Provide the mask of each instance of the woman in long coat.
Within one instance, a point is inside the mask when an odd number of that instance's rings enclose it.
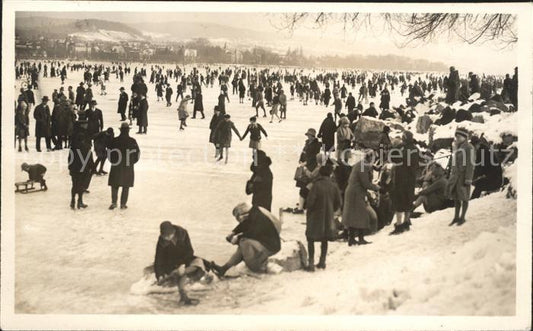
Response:
[[[369,243],[364,238],[364,232],[370,228],[370,205],[366,202],[367,191],[370,190],[378,191],[380,187],[372,183],[372,153],[368,152],[362,160],[358,162],[352,167],[352,171],[348,180],[348,184],[345,192],[342,222],[346,229],[348,229],[349,238],[348,245],[351,246],[356,244],[363,245]],[[359,243],[355,241],[355,233],[358,232]]]
[[[219,151],[217,146],[216,137],[216,129],[218,125],[224,118],[224,116],[225,112],[220,112],[220,111],[217,104],[214,108],[214,113],[211,119],[209,127],[210,131],[209,142],[215,145],[216,150],[215,153],[215,158],[219,157],[218,156]]]
[[[189,113],[187,107],[189,100],[191,100],[190,96],[187,95],[180,103],[180,104],[178,108],[178,117],[180,121],[180,125],[179,130],[184,130],[184,127],[187,127],[186,120],[189,117]]]
[[[139,128],[138,134],[146,134],[147,132],[148,120],[148,116],[147,114],[149,107],[148,103],[145,96],[141,94],[140,96],[140,100],[138,106],[138,111],[137,124]]]
[[[314,181],[307,198],[306,232],[306,236],[308,243],[309,258],[308,271],[314,271],[314,242],[317,241],[321,242],[321,252],[319,261],[317,268],[325,269],[326,265],[326,257],[328,246],[328,241],[333,241],[337,239],[337,231],[334,214],[341,206],[341,197],[339,189],[331,177],[333,170],[332,165],[328,163],[320,168],[318,176]]]
[[[226,153],[225,163],[229,162],[228,161],[228,150],[231,146],[232,134],[232,130],[236,133],[240,140],[243,140],[239,132],[232,121],[230,119],[230,114],[225,114],[223,119],[217,126],[215,134],[216,143],[219,150],[219,158],[216,160],[218,161],[222,160],[223,156],[223,149],[227,150]]]
[[[414,145],[412,132],[406,130],[402,136],[403,143],[400,148],[401,153],[398,157],[391,159],[394,164],[393,170],[391,198],[396,217],[395,230],[390,234],[398,234],[404,231],[408,231],[410,226],[410,221],[409,219],[410,213],[413,209],[413,203],[415,199],[415,193],[416,175],[419,165],[419,149]]]
[[[18,151],[20,152],[22,151],[21,144],[22,140],[24,140],[25,147],[25,151],[28,151],[27,142],[27,138],[29,135],[29,124],[28,107],[27,102],[21,101],[16,109],[15,116],[15,134],[18,139],[18,146],[19,144]]]
[[[254,161],[251,165],[250,169],[253,173],[246,185],[246,194],[252,194],[252,205],[259,206],[271,211],[273,178],[273,175],[270,169],[271,161],[270,157],[268,157],[264,151],[258,150],[254,159]]]

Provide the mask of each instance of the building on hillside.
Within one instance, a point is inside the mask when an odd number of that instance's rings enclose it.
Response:
[[[197,50],[195,49],[185,49],[184,52],[184,58],[186,62],[195,62],[197,58]]]

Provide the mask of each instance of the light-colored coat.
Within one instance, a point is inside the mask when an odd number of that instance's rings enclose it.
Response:
[[[348,185],[345,192],[343,213],[342,222],[344,226],[348,228],[365,229],[370,229],[370,217],[367,209],[369,205],[366,200],[367,190],[379,191],[379,186],[372,183],[372,168],[371,164],[361,163],[365,160],[361,160],[354,165],[348,181]]]
[[[470,189],[473,177],[475,166],[475,151],[473,146],[466,141],[457,147],[452,155],[450,176],[448,180],[448,184],[446,192],[449,199],[463,201],[468,201],[470,198]]]

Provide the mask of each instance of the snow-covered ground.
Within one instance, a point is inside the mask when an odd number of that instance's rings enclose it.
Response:
[[[85,210],[70,211],[70,180],[67,167],[67,151],[36,153],[34,145],[34,119],[31,119],[30,153],[16,153],[16,181],[27,180],[19,167],[22,162],[41,163],[47,167],[48,191],[16,196],[15,279],[15,313],[230,313],[363,314],[512,315],[515,311],[516,200],[506,199],[503,192],[472,201],[466,224],[459,228],[447,226],[454,210],[441,211],[415,219],[411,232],[394,237],[388,236],[389,228],[369,238],[374,244],[352,248],[341,242],[331,243],[326,270],[310,274],[302,271],[221,281],[213,285],[211,291],[194,293],[202,300],[198,307],[186,308],[177,306],[177,294],[142,296],[130,294],[130,286],[141,278],[143,268],[153,262],[160,222],[167,219],[188,229],[196,255],[223,263],[234,250],[223,238],[236,225],[230,211],[238,202],[252,199],[244,193],[245,182],[250,175],[251,152],[247,140],[241,143],[234,135],[229,164],[215,164],[213,147],[208,142],[209,132],[208,125],[218,94],[218,86],[203,89],[206,119],[189,119],[187,130],[178,132],[177,104],[168,109],[163,101],[157,103],[153,84],[149,85],[149,135],[134,135],[141,147],[141,159],[135,168],[135,186],[131,191],[127,210],[109,211],[110,193],[106,177],[94,177],[84,201],[90,206]],[[286,122],[269,124],[267,118],[259,120],[270,136],[262,145],[273,161],[274,185],[273,210],[295,204],[298,194],[293,179],[294,170],[308,127],[318,128],[326,113],[334,109],[316,105],[303,106],[296,100],[289,102]],[[120,85],[129,92],[131,75],[121,84],[112,76],[105,96],[99,96],[99,87],[93,87],[93,92],[104,115],[105,127],[112,127],[118,132],[119,116],[116,112]],[[244,132],[250,116],[254,114],[249,100],[239,105],[237,97],[230,94],[231,103],[227,104],[227,109],[240,132]],[[282,238],[304,240],[305,216],[284,216]],[[60,86],[59,78],[43,78],[36,96],[49,95]],[[69,74],[66,84],[76,88],[82,77],[82,71]],[[392,105],[398,106],[401,99],[398,89],[393,92]]]

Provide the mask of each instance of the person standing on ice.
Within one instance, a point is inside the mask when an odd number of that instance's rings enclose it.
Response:
[[[191,100],[191,98],[188,94],[180,103],[179,107],[178,108],[178,119],[179,117],[180,125],[179,130],[184,130],[184,127],[187,127],[186,120],[189,116],[189,113],[187,108],[189,100]]]
[[[171,103],[173,91],[170,84],[168,85],[167,86],[165,92],[166,103],[166,107],[169,107],[173,104]]]
[[[121,116],[121,121],[125,121],[127,119],[125,114],[128,102],[128,95],[125,91],[125,89],[126,88],[122,87],[119,89],[120,93],[118,104],[118,108],[117,113],[119,113]]]
[[[264,151],[258,150],[253,157],[253,161],[250,168],[253,174],[246,184],[246,194],[252,194],[252,205],[262,207],[271,212],[272,197],[273,175],[270,169],[271,161],[270,157],[268,157]]]
[[[87,191],[93,174],[94,164],[91,148],[91,138],[88,133],[88,122],[85,118],[85,114],[80,114],[80,118],[75,124],[73,134],[71,138],[71,146],[68,158],[68,168],[72,183],[70,208],[74,210],[76,205],[75,197],[78,195],[77,208],[82,209],[89,207],[83,201],[83,194]]]
[[[368,190],[378,191],[380,187],[372,182],[372,162],[374,155],[372,150],[367,150],[363,158],[352,167],[344,197],[342,222],[348,233],[348,246],[370,244],[364,238],[365,231],[370,230],[370,219],[372,216],[370,213],[372,209],[366,200]],[[358,236],[358,241],[355,240],[356,233]]]
[[[139,95],[138,111],[137,116],[137,124],[139,128],[137,133],[135,134],[147,134],[148,118],[148,112],[149,106],[146,97],[146,95],[140,94]]]
[[[239,132],[232,121],[230,120],[231,116],[228,114],[224,114],[224,119],[218,124],[215,132],[216,140],[219,151],[219,158],[216,160],[218,161],[222,160],[224,156],[224,148],[226,153],[225,162],[227,165],[229,154],[229,149],[231,146],[232,135],[232,131],[236,133],[240,140],[243,140]]]
[[[34,110],[35,128],[36,144],[36,148],[37,152],[41,152],[41,138],[45,138],[47,151],[52,151],[51,142],[51,115],[50,110],[48,104],[49,99],[47,96],[43,96],[41,105],[36,106]]]
[[[225,113],[221,113],[218,107],[218,105],[215,105],[214,109],[214,113],[210,122],[209,128],[210,130],[209,142],[213,144],[215,147],[215,158],[217,158],[219,154],[219,150],[216,139],[216,127],[217,129],[219,123],[224,120],[224,117],[223,117]]]
[[[267,261],[269,257],[279,252],[281,248],[280,232],[281,230],[281,222],[271,213],[263,207],[255,206],[251,206],[246,203],[239,203],[233,210],[232,214],[239,223],[226,238],[227,241],[234,245],[238,246],[237,250],[229,260],[224,265],[220,266],[213,262],[209,265],[219,277],[223,277],[230,268],[244,261],[246,265],[251,271],[264,274],[267,270]]]
[[[268,136],[267,132],[264,129],[258,122],[257,124],[257,118],[254,116],[250,118],[250,123],[248,126],[241,139],[241,141],[245,139],[248,133],[250,133],[250,141],[249,146],[253,151],[253,155],[256,155],[256,152],[261,149],[261,134],[262,132],[266,139]]]
[[[242,79],[239,79],[238,83],[239,95],[239,103],[243,104],[244,103],[244,99],[246,94],[246,88],[244,84]]]
[[[475,166],[475,149],[468,141],[468,131],[464,128],[457,128],[455,134],[455,141],[453,147],[454,150],[452,154],[450,175],[448,181],[446,192],[449,199],[454,200],[455,208],[455,213],[454,218],[449,225],[451,226],[455,224],[459,226],[466,222],[465,217],[468,208],[470,196],[470,192]]]
[[[319,129],[318,138],[322,138],[322,146],[325,154],[331,153],[334,149],[335,141],[335,133],[337,129],[337,125],[336,125],[332,114],[328,113],[326,118],[323,121]]]
[[[108,185],[111,186],[112,199],[112,203],[109,208],[111,210],[115,209],[117,206],[118,193],[119,187],[122,187],[120,206],[121,210],[127,208],[127,203],[130,187],[134,187],[134,164],[137,163],[140,157],[140,149],[135,139],[129,136],[129,132],[130,128],[127,122],[123,122],[120,127],[120,135],[112,140],[110,146],[109,159],[111,164],[111,168],[108,180]]]
[[[282,119],[286,119],[287,103],[287,98],[282,89],[280,89],[279,92],[280,111],[280,118]]]
[[[415,145],[413,139],[413,134],[409,131],[404,131],[402,137],[402,143],[399,150],[400,153],[394,153],[394,157],[391,156],[391,160],[394,164],[393,169],[391,198],[394,210],[396,214],[396,222],[394,225],[394,230],[389,234],[394,235],[399,234],[405,231],[409,231],[411,223],[410,220],[410,213],[413,209],[413,204],[415,197],[416,174],[419,166],[419,150]]]
[[[314,259],[314,242],[321,242],[321,250],[319,262],[315,267],[322,269],[326,269],[326,258],[328,247],[328,241],[335,241],[337,238],[337,231],[334,214],[341,208],[341,197],[339,189],[331,177],[333,170],[333,163],[328,159],[325,165],[321,166],[319,170],[319,175],[314,181],[307,198],[306,230],[305,234],[307,239],[309,256],[306,271],[312,272],[315,270]]]
[[[205,261],[195,256],[187,230],[168,221],[165,221],[160,224],[160,233],[156,247],[154,263],[154,270],[157,281],[159,285],[163,285],[167,281],[177,279],[177,284],[180,296],[180,303],[186,305],[197,305],[200,301],[189,297],[185,289],[185,285],[189,278],[200,279],[206,272]]]
[[[202,115],[202,119],[205,119],[203,101],[203,97],[201,89],[198,89],[195,96],[194,101],[193,111],[193,115],[192,119],[195,119],[196,117],[196,113],[198,112]]]

